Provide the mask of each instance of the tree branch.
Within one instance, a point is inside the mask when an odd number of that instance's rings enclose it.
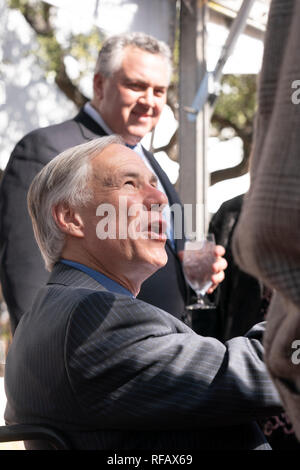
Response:
[[[55,45],[58,50],[57,59],[58,57],[58,63],[55,72],[56,72],[55,81],[57,85],[67,98],[71,100],[79,109],[81,107],[89,100],[73,83],[67,74],[64,62],[64,51],[56,39],[54,30],[50,20],[51,5],[42,2],[41,9],[34,8],[28,4],[24,5],[22,11],[25,19],[38,36],[40,36],[55,40]]]
[[[233,122],[231,120],[224,117],[216,113],[215,113],[212,118],[212,125],[218,124],[217,125],[220,129],[224,128],[228,128],[228,127],[233,129],[237,135],[243,138],[247,133]]]
[[[168,144],[157,148],[153,148],[151,149],[152,153],[162,152],[160,151],[166,152],[171,159],[175,161],[177,161],[176,155],[173,156],[175,157],[172,157],[176,147],[177,143],[178,136],[178,132],[176,131],[173,135]]]
[[[36,33],[36,34],[44,36],[53,36],[53,29],[51,25],[50,19],[50,15],[51,5],[42,2],[42,7],[41,11],[33,7],[28,4],[24,5],[23,9],[23,13],[24,17],[29,24]]]
[[[210,177],[211,181],[211,185],[213,185],[224,180],[238,177],[243,175],[247,173],[249,169],[249,157],[247,154],[242,160],[239,164],[233,167],[228,168],[216,171],[211,173]]]
[[[238,137],[240,137],[243,143],[243,154],[242,161],[237,165],[233,167],[222,169],[211,173],[211,186],[221,181],[228,179],[235,178],[241,176],[245,174],[249,171],[249,161],[252,142],[252,138],[253,130],[252,123],[247,123],[241,128],[234,123],[230,120],[220,115],[215,113],[213,117],[212,124],[217,124],[221,128],[229,127],[233,129]]]
[[[62,58],[59,65],[59,69],[56,74],[55,82],[59,88],[65,95],[68,98],[80,109],[89,99],[82,93],[80,91],[77,86],[74,85],[67,74],[64,63],[63,58]]]

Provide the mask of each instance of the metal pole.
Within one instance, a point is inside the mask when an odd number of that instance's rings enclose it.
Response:
[[[206,73],[201,82],[191,106],[185,108],[188,113],[188,119],[191,121],[195,120],[198,112],[202,109],[204,105],[207,101],[213,87],[220,82],[223,70],[226,63],[234,48],[239,36],[245,28],[248,16],[255,0],[244,0],[238,13],[232,24],[227,38],[222,50],[221,54],[214,71]],[[216,97],[216,96],[210,101],[210,114],[211,114]]]
[[[189,121],[185,109],[185,104],[191,102],[196,93],[197,87],[206,72],[205,52],[206,22],[207,8],[205,4],[200,5],[198,0],[190,0],[188,3],[181,1],[180,24],[180,67],[179,90],[180,107],[179,112],[179,158],[180,166],[179,191],[182,202],[190,209],[190,215],[187,227],[196,234],[203,232],[207,229],[207,205],[206,201],[208,173],[206,169],[206,141],[208,132],[207,125],[207,116],[206,109],[201,109],[196,118],[193,122]]]
[[[217,64],[213,73],[214,82],[218,82],[221,78],[222,72],[226,62],[231,54],[235,46],[239,36],[243,31],[246,25],[247,19],[255,0],[244,0],[237,15],[232,24],[229,33]]]

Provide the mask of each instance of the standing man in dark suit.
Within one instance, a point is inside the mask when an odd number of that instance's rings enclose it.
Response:
[[[275,388],[269,379],[263,360],[262,335],[265,327],[259,324],[245,337],[236,338],[224,344],[213,338],[201,337],[178,319],[162,310],[136,298],[143,282],[167,262],[165,224],[162,206],[168,200],[158,188],[157,179],[135,152],[123,145],[119,138],[110,135],[70,149],[54,159],[35,177],[28,194],[28,203],[36,237],[47,268],[51,273],[48,283],[40,289],[31,310],[21,318],[7,357],[5,382],[8,403],[4,419],[10,423],[40,423],[62,430],[75,449],[143,449],[156,450],[226,449],[239,450],[268,448],[264,438],[254,421],[257,417],[267,416],[281,407]],[[104,209],[115,214],[115,228],[106,238],[103,225],[106,216],[98,216]],[[126,202],[124,214],[120,208],[120,199]],[[221,269],[224,263],[221,258],[217,263]]]
[[[65,149],[101,136],[114,133],[121,135],[126,143],[134,149],[157,176],[160,189],[168,196],[169,205],[180,204],[179,199],[167,176],[156,161],[152,154],[143,148],[140,141],[157,123],[166,102],[167,91],[171,76],[172,67],[170,50],[166,44],[142,33],[133,33],[113,37],[107,40],[100,52],[95,70],[93,99],[83,107],[75,118],[57,125],[33,131],[22,139],[15,148],[8,163],[0,189],[0,216],[1,282],[5,300],[8,306],[13,331],[24,312],[29,309],[39,287],[46,282],[48,276],[43,266],[42,260],[34,238],[26,206],[26,197],[29,186],[36,173],[55,156]],[[172,240],[172,218],[166,215],[170,222],[168,229],[169,238],[166,247],[168,258],[167,264],[144,283],[139,296],[142,299],[164,309],[179,318],[183,318],[188,292],[178,254],[183,248],[183,239]],[[216,282],[221,280],[219,275]]]

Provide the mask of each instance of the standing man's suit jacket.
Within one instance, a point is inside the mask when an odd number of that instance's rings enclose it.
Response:
[[[278,395],[269,378],[263,360],[263,349],[261,343],[264,325],[259,324],[245,337],[235,338],[224,345],[214,338],[201,337],[179,320],[158,308],[126,295],[112,293],[87,274],[58,262],[47,284],[39,292],[31,311],[23,316],[16,331],[7,357],[5,382],[8,402],[5,418],[8,423],[42,423],[63,430],[75,448],[88,449],[247,449],[264,447],[264,438],[252,420],[278,412],[280,405]]]
[[[7,165],[0,188],[0,258],[1,266],[0,273],[3,292],[10,314],[12,330],[14,330],[23,313],[29,310],[38,290],[47,280],[49,275],[44,267],[44,263],[34,237],[31,221],[28,213],[26,197],[30,185],[34,177],[51,159],[64,150],[92,139],[105,135],[103,129],[82,110],[75,118],[60,124],[36,130],[24,137],[16,146]],[[168,264],[144,283],[139,297],[144,300],[165,310],[182,319],[188,290],[183,277],[181,265],[176,253],[183,248],[182,240],[177,240],[175,252],[168,241],[166,245]],[[145,150],[145,154],[165,189],[170,204],[179,203],[178,197],[166,174],[160,167],[151,153]]]

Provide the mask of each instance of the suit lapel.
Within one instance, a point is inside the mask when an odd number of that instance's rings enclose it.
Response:
[[[170,206],[171,205],[175,203],[181,204],[179,198],[170,181],[167,175],[164,171],[160,166],[151,152],[147,151],[143,146],[144,155],[145,153],[146,157],[151,165],[153,169],[159,178],[166,192],[169,202]]]
[[[86,140],[90,140],[103,136],[107,135],[106,133],[100,125],[85,112],[82,108],[78,114],[74,119],[74,121],[78,123],[79,127],[84,139]]]

